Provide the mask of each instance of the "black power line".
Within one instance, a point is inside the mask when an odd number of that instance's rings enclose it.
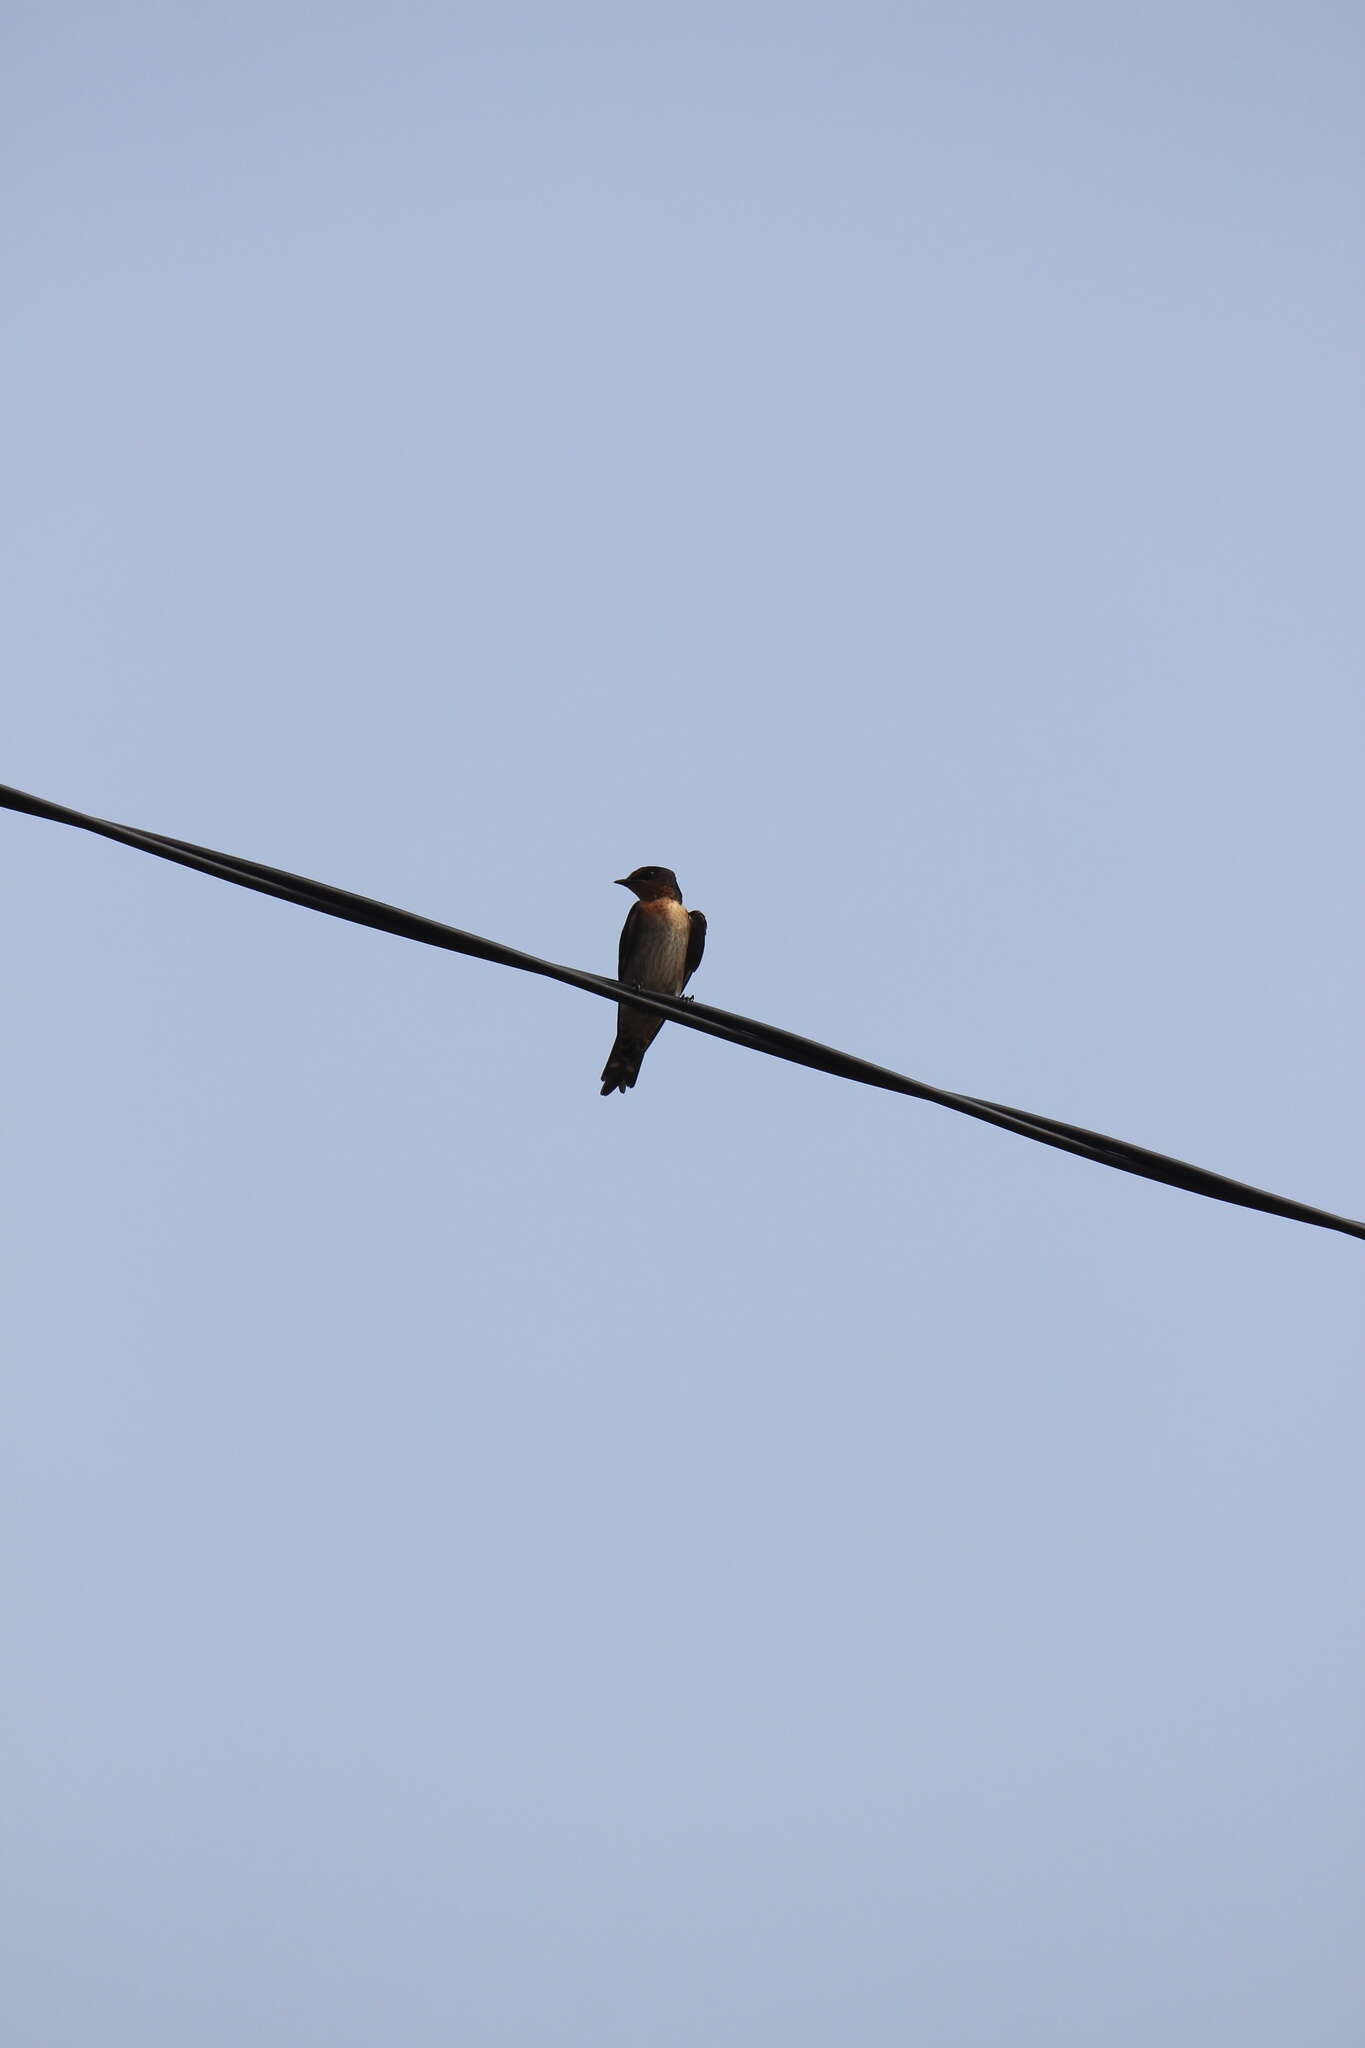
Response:
[[[90,816],[0,784],[0,807],[83,829],[246,888],[401,937],[560,981],[617,1003],[623,999],[680,1024],[778,1058],[870,1086],[922,1099],[1115,1169],[1178,1187],[1192,1193],[1365,1239],[1364,1223],[1285,1198],[1136,1145],[1058,1120],[935,1087],[776,1027],[695,1001],[626,988],[613,979],[543,960],[508,946],[314,880],[177,839]]]

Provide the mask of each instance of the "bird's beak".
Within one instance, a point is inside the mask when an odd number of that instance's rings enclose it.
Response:
[[[629,886],[629,878],[615,878],[615,885],[622,886]]]

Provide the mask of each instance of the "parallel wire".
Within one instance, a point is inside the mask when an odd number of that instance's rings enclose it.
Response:
[[[228,882],[328,915],[432,946],[552,979],[614,1002],[625,1001],[690,1028],[787,1061],[865,1085],[921,1099],[1103,1165],[1183,1189],[1191,1193],[1365,1239],[1365,1223],[1303,1204],[1131,1143],[1049,1117],[935,1087],[777,1027],[695,1001],[624,986],[616,980],[549,961],[410,912],[305,877],[168,836],[101,819],[0,784],[0,807],[85,830]]]

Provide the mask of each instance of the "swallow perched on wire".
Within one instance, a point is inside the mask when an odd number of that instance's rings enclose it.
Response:
[[[669,868],[647,865],[618,880],[638,898],[626,917],[620,939],[617,977],[623,984],[679,996],[702,959],[708,923],[702,912],[685,910],[676,876]],[[618,1006],[618,1032],[602,1076],[602,1096],[634,1087],[645,1052],[667,1020],[623,1003]]]

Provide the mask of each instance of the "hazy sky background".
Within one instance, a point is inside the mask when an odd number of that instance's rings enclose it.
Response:
[[[1362,1244],[1122,1177],[938,1112],[666,1029],[630,1097],[598,1100],[613,1016],[591,997],[307,915],[58,828],[2,815],[11,1767],[10,2038],[26,2047],[754,2048],[1349,2046],[1362,2021]],[[698,993],[939,1082],[1103,1128],[1329,1208],[1365,1214],[1362,1084],[1362,20],[1348,5],[347,6],[56,5],[14,12],[3,37],[7,180],[5,779],[83,808],[302,870],[564,960],[612,971],[629,866],[666,861],[712,922]]]

